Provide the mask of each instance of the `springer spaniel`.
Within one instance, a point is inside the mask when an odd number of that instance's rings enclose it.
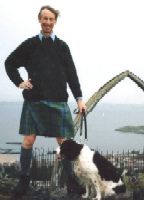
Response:
[[[82,184],[85,185],[86,189],[86,193],[82,195],[83,198],[87,198],[91,195],[89,194],[92,193],[94,197],[91,199],[96,200],[101,200],[102,197],[105,197],[120,193],[122,193],[126,192],[126,188],[124,183],[123,180],[122,173],[120,173],[118,169],[113,166],[110,161],[109,161],[104,157],[97,152],[91,150],[88,146],[83,144],[79,144],[70,138],[69,140],[65,140],[62,144],[59,150],[60,150],[60,155],[63,156],[72,161],[74,161],[74,170],[75,174],[79,179]]]

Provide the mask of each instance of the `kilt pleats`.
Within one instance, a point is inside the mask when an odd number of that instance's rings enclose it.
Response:
[[[19,133],[23,135],[29,135],[34,134],[39,136],[56,137],[63,137],[70,138],[74,137],[74,129],[73,122],[70,110],[68,104],[65,102],[51,102],[47,101],[31,102],[25,101],[23,104],[22,112],[21,116]]]

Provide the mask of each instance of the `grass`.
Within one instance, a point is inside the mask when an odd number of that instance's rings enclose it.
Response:
[[[125,176],[124,181],[128,190],[133,190],[137,188],[142,189],[144,188],[144,173],[138,173],[140,174],[136,174],[135,176]]]

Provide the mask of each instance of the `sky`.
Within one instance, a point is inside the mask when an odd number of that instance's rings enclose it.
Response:
[[[40,25],[37,18],[37,15],[41,6],[46,5],[50,5],[60,11],[60,15],[54,29],[54,33],[68,44],[70,48],[77,70],[81,85],[84,101],[87,101],[90,97],[95,92],[104,84],[115,76],[124,71],[129,70],[144,80],[144,0],[73,0],[69,1],[65,0],[24,0],[26,1],[18,0],[0,0],[0,39],[0,53],[1,57],[0,66],[1,83],[0,88],[0,101],[21,101],[23,100],[20,89],[19,89],[11,82],[6,74],[4,66],[4,62],[6,58],[22,41],[39,33],[40,31]],[[106,103],[111,103],[144,104],[144,92],[134,83],[130,79],[126,78],[114,88],[100,101]],[[27,80],[27,75],[24,69],[20,69],[20,73],[23,78]],[[75,101],[70,91],[69,101]]]

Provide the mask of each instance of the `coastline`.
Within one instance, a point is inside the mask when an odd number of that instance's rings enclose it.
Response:
[[[19,154],[0,154],[0,164],[3,164],[7,163],[11,164],[14,163],[19,162]]]

